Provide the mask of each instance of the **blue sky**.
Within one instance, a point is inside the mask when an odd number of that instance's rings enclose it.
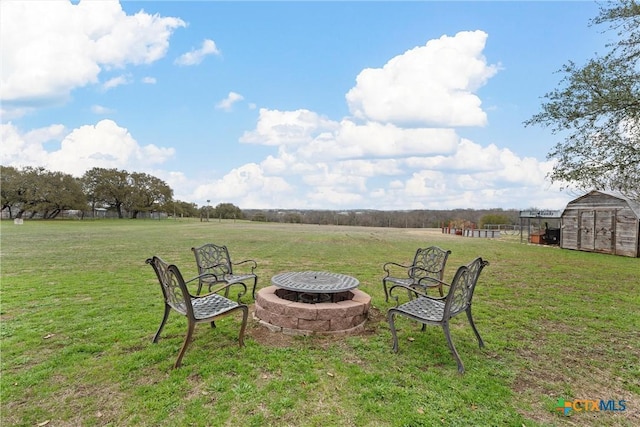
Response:
[[[577,194],[562,192],[544,178],[553,165],[545,156],[560,137],[542,128],[525,128],[522,123],[540,110],[542,96],[556,87],[561,76],[555,72],[570,59],[580,64],[602,51],[611,36],[587,24],[598,12],[597,3],[584,1],[492,2],[299,2],[129,1],[67,2],[6,0],[0,3],[2,66],[0,92],[2,104],[0,163],[6,166],[38,166],[79,176],[94,166],[149,173],[166,181],[174,190],[174,198],[203,205],[230,202],[242,208],[369,209],[533,208],[560,209]]]

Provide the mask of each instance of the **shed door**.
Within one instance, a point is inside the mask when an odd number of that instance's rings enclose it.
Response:
[[[595,227],[594,231],[595,241],[595,251],[606,253],[615,253],[615,231],[616,223],[615,219],[616,215],[615,211],[611,210],[597,210],[595,213]]]
[[[574,250],[579,249],[578,245],[579,231],[579,212],[575,210],[566,210],[562,217],[561,244],[561,248],[574,249]]]
[[[586,251],[594,251],[595,247],[595,235],[594,231],[595,225],[595,211],[581,211],[579,214],[578,246],[578,249]]]

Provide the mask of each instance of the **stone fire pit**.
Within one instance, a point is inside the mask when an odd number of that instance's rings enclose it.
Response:
[[[370,296],[356,288],[359,282],[350,276],[324,272],[296,272],[277,275],[272,280],[273,285],[259,290],[256,296],[254,316],[265,326],[271,330],[293,335],[330,334],[349,334],[363,331],[371,304]]]

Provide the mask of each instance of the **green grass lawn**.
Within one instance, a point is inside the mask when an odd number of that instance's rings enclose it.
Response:
[[[1,225],[0,337],[1,341],[1,425],[98,426],[111,425],[288,426],[593,426],[640,426],[640,260],[519,243],[519,238],[485,239],[445,235],[438,230],[374,228],[180,220],[86,220],[82,221],[27,221],[20,226],[4,220]],[[186,333],[186,319],[173,312],[157,345],[150,342],[162,318],[163,303],[156,277],[144,260],[153,254],[179,266],[186,278],[197,274],[191,248],[209,242],[227,244],[235,261],[251,258],[258,262],[259,288],[269,286],[271,275],[291,270],[324,270],[352,275],[360,279],[360,289],[372,296],[370,318],[363,333],[345,337],[296,337],[270,332],[250,318],[244,348],[237,347],[238,315],[219,320],[216,330],[199,324],[179,370],[171,369]],[[480,255],[491,263],[481,275],[474,298],[474,318],[487,347],[480,350],[464,315],[453,320],[452,336],[467,371],[460,376],[441,329],[429,326],[425,332],[406,318],[398,318],[400,352],[394,355],[385,311],[393,305],[385,302],[381,282],[384,261],[409,262],[416,248],[432,245],[452,250],[445,276],[450,281],[457,267]],[[574,411],[567,418],[556,410],[558,399],[625,400],[626,411]]]

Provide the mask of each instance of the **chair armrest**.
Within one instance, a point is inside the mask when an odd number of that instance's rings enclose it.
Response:
[[[425,273],[426,274],[431,274],[431,275],[435,274],[439,274],[439,272],[438,271],[428,270],[422,267],[418,266],[410,266],[408,270],[408,271],[410,275],[415,276],[415,272],[417,271],[421,271]],[[429,276],[427,277],[431,277],[433,276]]]
[[[189,285],[188,284],[197,280],[199,283],[202,282],[202,279],[208,277],[208,276],[213,278],[214,279],[214,283],[219,281],[216,275],[212,273],[204,273],[189,279],[189,280],[184,281],[185,285]],[[193,292],[189,291],[190,296],[193,298],[197,297],[197,295],[192,293]]]
[[[218,276],[213,273],[203,273],[190,279],[184,282],[187,284],[193,281],[197,280],[201,280],[204,278],[209,276],[214,278],[216,282],[219,281]]]
[[[247,292],[247,287],[245,283],[239,282],[232,283],[230,284],[226,282],[220,282],[220,283],[217,287],[210,290],[209,294],[213,293],[217,293],[233,286],[240,286],[244,289],[240,292],[239,291],[238,298],[239,298]]]
[[[452,286],[448,283],[438,279],[431,277],[426,276],[428,277],[423,277],[418,280],[417,285],[427,287],[436,287],[445,286],[449,287]],[[432,282],[432,284],[422,283],[424,282]]]
[[[394,262],[388,262],[383,265],[383,270],[387,273],[386,277],[390,277],[392,269],[392,266],[394,269],[398,268],[407,269],[407,274],[408,278],[409,276],[410,269],[414,266],[410,265],[405,265]]]
[[[247,260],[244,260],[239,262],[235,262],[234,261],[233,266],[237,266],[243,264],[249,264],[251,268],[251,273],[253,274],[255,269],[257,268],[257,262],[254,260],[249,260],[251,259]]]
[[[247,293],[247,287],[244,283],[240,282],[230,283],[222,281],[214,288],[210,288],[207,293],[200,295],[192,295],[192,299],[204,297],[216,293],[220,293],[224,291],[222,295],[228,298],[229,290],[233,286],[241,286],[242,289],[238,292],[237,297],[237,301],[241,303],[241,297]]]
[[[411,299],[413,294],[413,297],[427,297],[426,293],[409,286],[400,284],[396,284],[389,288],[389,297],[396,301],[396,306],[400,305],[399,304],[399,297],[393,294],[394,289],[400,288],[410,294],[409,297]]]
[[[449,288],[452,286],[448,283],[438,279],[430,277],[424,277],[420,279],[419,278],[418,282],[411,286],[423,288],[426,294],[427,288],[438,288],[440,295],[439,297],[427,296],[429,298],[437,300],[444,300],[450,291],[448,290],[445,292],[443,289],[445,286]],[[423,282],[431,282],[430,284]]]
[[[416,297],[428,298],[433,300],[442,301],[447,298],[446,294],[442,296],[435,297],[427,294],[427,288],[431,288],[439,286],[452,286],[447,283],[440,280],[429,277],[423,277],[420,281],[424,280],[428,280],[437,283],[431,286],[427,285],[423,285],[425,290],[415,287],[417,286],[422,286],[419,284],[408,285],[396,284],[389,288],[389,297],[394,299],[396,302],[396,307],[400,304],[399,299],[397,295],[393,295],[393,290],[396,288],[401,288]]]

